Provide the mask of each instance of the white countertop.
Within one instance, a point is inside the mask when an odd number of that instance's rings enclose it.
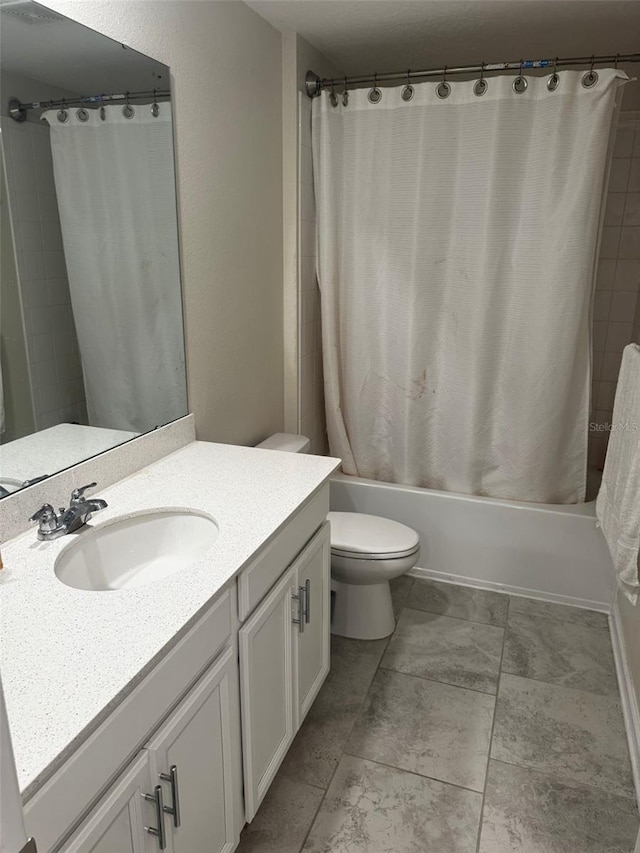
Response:
[[[61,583],[52,571],[56,556],[81,534],[72,534],[51,542],[38,542],[34,529],[2,545],[5,569],[0,574],[0,665],[22,797],[28,798],[149,670],[186,631],[218,592],[222,589],[338,466],[337,459],[199,442],[195,442],[95,495],[106,498],[110,506],[95,516],[91,526],[149,508],[192,508],[210,514],[218,524],[221,532],[209,552],[195,564],[156,584],[138,588],[100,592],[76,590]]]
[[[10,491],[14,490],[13,486],[19,488],[23,481],[55,473],[112,448],[139,435],[135,432],[102,428],[70,423],[63,423],[0,445],[0,483]],[[17,482],[7,484],[2,482],[4,479]]]

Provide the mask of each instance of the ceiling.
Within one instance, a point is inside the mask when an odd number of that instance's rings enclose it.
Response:
[[[319,50],[343,73],[350,75],[397,70],[474,64],[484,62],[539,58],[640,52],[640,0],[248,0],[248,5],[278,29],[295,30]]]
[[[169,75],[167,67],[88,28],[29,0],[0,0],[0,70],[40,81],[59,88],[83,94],[91,94],[169,88]]]

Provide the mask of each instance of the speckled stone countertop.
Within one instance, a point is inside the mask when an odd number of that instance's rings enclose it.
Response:
[[[40,431],[0,446],[0,482],[3,478],[14,479],[20,482],[45,475],[47,476],[112,448],[139,435],[135,432],[100,428],[77,424],[64,423]]]
[[[107,499],[109,506],[94,517],[91,527],[150,508],[190,508],[210,514],[219,525],[219,536],[203,559],[154,585],[106,592],[83,591],[68,587],[56,578],[53,568],[56,556],[81,534],[65,536],[51,542],[38,542],[34,529],[2,545],[5,569],[0,574],[0,665],[22,797],[28,799],[186,631],[216,595],[339,465],[337,459],[199,442],[195,442],[95,495]]]

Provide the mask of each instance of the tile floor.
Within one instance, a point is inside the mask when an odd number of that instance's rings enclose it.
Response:
[[[393,586],[398,627],[389,640],[366,642],[332,637],[332,668],[253,823],[243,831],[238,853],[520,853],[632,853],[639,823],[607,621],[605,615],[496,593],[402,577]]]

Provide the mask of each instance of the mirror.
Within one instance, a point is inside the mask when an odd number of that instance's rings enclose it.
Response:
[[[0,497],[187,414],[186,378],[178,245],[169,68],[30,0],[0,0],[0,241]]]

